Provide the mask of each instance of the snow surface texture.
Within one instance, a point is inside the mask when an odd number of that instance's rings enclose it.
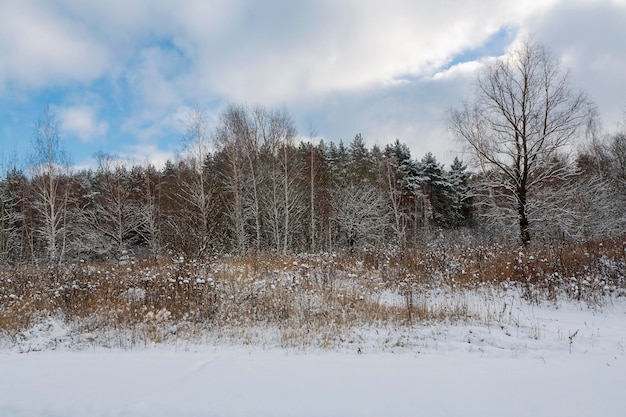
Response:
[[[625,416],[623,396],[626,391],[626,301],[621,299],[596,311],[577,304],[526,306],[518,310],[520,325],[419,325],[401,330],[364,329],[342,349],[333,351],[280,349],[275,346],[212,344],[168,344],[132,350],[93,348],[75,352],[62,341],[66,334],[61,324],[51,321],[33,329],[29,337],[30,353],[21,353],[6,342],[0,353],[0,417],[56,417],[111,416],[147,417],[184,416],[487,416]]]

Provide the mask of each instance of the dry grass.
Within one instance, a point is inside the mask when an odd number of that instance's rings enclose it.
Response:
[[[239,343],[256,343],[270,334],[281,346],[304,347],[310,346],[333,347],[345,342],[355,328],[409,325],[434,322],[491,322],[503,320],[507,306],[504,295],[514,289],[531,302],[574,299],[598,306],[607,296],[626,296],[626,244],[620,240],[548,247],[518,248],[495,246],[445,248],[437,247],[398,252],[377,250],[354,255],[321,254],[292,256],[261,254],[242,257],[225,257],[203,262],[179,259],[161,259],[158,263],[138,262],[131,265],[97,264],[75,264],[52,269],[30,266],[0,267],[0,332],[17,344],[25,331],[46,317],[57,317],[69,326],[74,336],[89,335],[94,344],[124,346],[176,340],[198,340],[207,336]]]

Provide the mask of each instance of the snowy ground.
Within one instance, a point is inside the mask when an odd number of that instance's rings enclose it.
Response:
[[[310,350],[286,350],[273,346],[236,346],[225,344],[172,344],[132,350],[110,350],[94,347],[75,352],[69,345],[25,354],[9,346],[0,351],[0,417],[164,416],[438,416],[623,416],[626,410],[623,400],[626,389],[626,303],[622,300],[596,310],[573,304],[559,306],[526,306],[518,310],[519,318],[514,324],[416,326],[395,332],[366,330],[342,349],[332,351]]]

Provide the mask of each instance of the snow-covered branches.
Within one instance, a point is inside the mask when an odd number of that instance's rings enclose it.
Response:
[[[467,103],[460,109],[450,111],[448,119],[451,130],[468,145],[475,158],[476,165],[492,179],[496,180],[495,184],[514,203],[521,241],[526,244],[531,240],[531,223],[529,202],[536,197],[536,191],[546,183],[565,179],[569,173],[568,167],[555,162],[567,148],[580,129],[586,126],[588,117],[593,114],[592,107],[584,94],[571,90],[566,72],[561,69],[559,61],[542,46],[531,39],[526,39],[512,55],[489,66],[478,80],[478,86],[472,103]],[[506,206],[503,214],[509,211],[510,206]]]

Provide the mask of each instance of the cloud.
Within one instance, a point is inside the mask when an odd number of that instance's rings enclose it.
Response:
[[[327,95],[324,99],[293,108],[296,120],[305,126],[308,118],[325,141],[342,139],[346,143],[352,140],[356,133],[361,133],[368,144],[384,146],[397,138],[409,146],[414,158],[421,158],[426,152],[433,152],[442,163],[451,163],[459,147],[448,133],[446,125],[446,110],[458,104],[466,97],[470,95],[473,83],[467,81],[475,74],[463,74],[455,77],[453,69],[448,78],[436,79],[425,77],[411,80],[399,85],[392,85],[365,91],[339,92]]]
[[[545,43],[553,52],[562,57],[564,66],[570,70],[570,78],[574,88],[579,88],[588,93],[597,104],[603,117],[607,130],[615,130],[617,125],[623,118],[623,111],[626,105],[626,96],[615,92],[626,92],[626,44],[624,40],[626,36],[626,1],[580,1],[563,2],[538,18],[528,22],[527,26],[541,42]]]
[[[330,0],[306,0],[295,2],[268,0],[261,5],[250,0],[233,0],[129,1],[87,2],[76,0],[10,1],[9,6],[3,10],[6,38],[10,39],[9,30],[20,43],[16,49],[8,41],[5,49],[9,70],[0,77],[28,84],[49,85],[62,80],[90,81],[99,77],[125,81],[142,105],[150,106],[167,101],[220,97],[226,100],[254,102],[271,105],[289,103],[305,97],[318,97],[338,91],[350,91],[398,84],[405,75],[418,76],[429,73],[449,61],[456,53],[480,44],[504,25],[514,25],[537,9],[536,2],[529,0],[506,4],[498,0],[476,0],[463,2],[391,0],[383,2],[349,0],[341,2]],[[184,64],[171,67],[172,62]]]
[[[210,89],[237,101],[255,101],[270,104],[293,100],[303,95],[318,96],[337,91],[347,91],[393,84],[404,75],[420,76],[429,73],[445,64],[457,53],[480,44],[504,26],[513,26],[537,9],[536,2],[523,1],[512,7],[499,1],[478,1],[454,2],[454,8],[447,2],[421,2],[392,0],[387,2],[335,1],[296,2],[286,8],[284,2],[268,1],[254,13],[254,20],[235,20],[223,30],[219,40],[227,40],[224,46],[209,38],[190,39],[196,46],[196,70],[210,76]]]
[[[75,107],[70,107],[58,108],[57,111],[61,124],[61,128],[63,131],[76,136],[83,142],[88,142],[92,141],[96,138],[104,137],[107,133],[109,126],[107,122],[98,120],[94,108],[87,106],[77,106]]]
[[[0,18],[0,55],[2,59],[0,66],[0,87],[13,83],[20,87],[32,88],[49,86],[53,84],[91,81],[103,75],[110,60],[109,52],[105,46],[93,39],[88,28],[67,17],[54,7],[53,2],[38,2],[26,0],[22,1],[9,0],[3,3]]]
[[[340,90],[353,90],[397,83],[399,77],[428,73],[446,63],[458,52],[479,45],[504,26],[515,26],[524,18],[549,2],[520,1],[513,5],[496,0],[456,2],[418,2],[403,0],[380,2],[313,0],[294,2],[267,0],[261,5],[250,0],[214,1],[187,0],[178,2],[141,0],[133,1],[86,2],[75,0],[13,2],[3,15],[7,23],[14,22],[9,28],[17,39],[25,39],[18,49],[6,47],[9,65],[13,70],[4,76],[20,81],[36,80],[40,83],[61,78],[89,81],[99,77],[120,77],[140,82],[141,69],[135,59],[159,59],[149,54],[168,52],[157,44],[165,39],[183,55],[188,64],[166,80],[185,96],[216,95],[231,100],[274,104],[294,100],[303,95],[317,96]],[[33,68],[32,74],[19,74],[17,68]]]
[[[626,103],[616,91],[625,91],[625,1],[502,0],[395,0],[379,1],[345,0],[258,1],[246,0],[110,0],[105,2],[76,0],[4,0],[0,17],[0,89],[10,92],[2,100],[9,103],[19,95],[49,101],[50,91],[59,92],[51,102],[63,110],[64,127],[83,141],[104,136],[131,146],[146,146],[159,159],[158,145],[171,148],[181,132],[185,110],[197,103],[207,106],[212,115],[229,102],[287,107],[304,131],[311,125],[327,140],[350,139],[360,131],[370,143],[385,143],[398,137],[409,144],[416,157],[430,150],[442,159],[455,146],[445,128],[445,110],[471,95],[473,82],[485,59],[500,54],[517,38],[530,32],[564,58],[576,85],[588,91],[611,121],[617,117]],[[84,94],[98,96],[97,100],[75,98]]]
[[[158,168],[163,168],[168,160],[173,161],[175,154],[172,152],[159,149],[155,144],[141,144],[127,147],[120,155],[122,159],[133,162],[131,164],[144,164],[148,163],[153,165]]]
[[[463,62],[454,65],[448,68],[438,72],[433,75],[433,80],[442,81],[446,80],[455,79],[461,77],[465,78],[474,77],[479,70],[484,67],[484,63],[480,61],[470,61],[468,62]]]

